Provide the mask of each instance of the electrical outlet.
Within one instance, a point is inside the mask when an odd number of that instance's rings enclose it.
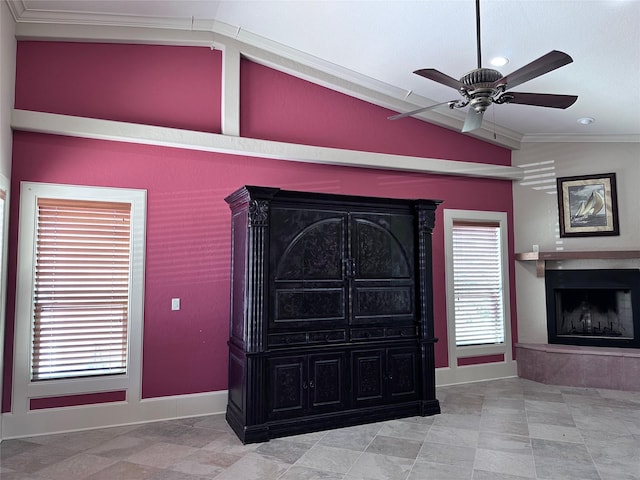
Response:
[[[179,311],[180,309],[180,298],[172,298],[171,301],[171,310],[174,311]]]

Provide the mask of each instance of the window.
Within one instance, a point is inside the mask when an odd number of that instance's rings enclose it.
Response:
[[[444,210],[446,271],[447,281],[447,307],[450,365],[457,366],[459,358],[503,354],[506,360],[511,359],[509,304],[507,238],[507,213],[457,210]]]
[[[503,296],[500,231],[500,224],[477,222],[453,221],[452,229],[453,248],[452,252],[454,292],[455,302],[454,309],[456,346],[492,344],[500,344],[504,342],[504,320],[502,300]]]
[[[146,191],[140,190],[45,184],[22,182],[20,198],[19,241],[14,386],[14,409],[28,411],[29,399],[124,390],[128,397],[140,398],[140,385],[143,309],[144,240],[145,235]]]
[[[31,360],[31,380],[41,380],[126,373],[130,255],[130,203],[42,198],[37,198],[35,279],[33,293],[33,332]]]

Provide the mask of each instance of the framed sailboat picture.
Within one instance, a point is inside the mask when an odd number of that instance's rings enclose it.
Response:
[[[559,214],[560,236],[565,237],[619,235],[616,183],[615,173],[557,178]]]

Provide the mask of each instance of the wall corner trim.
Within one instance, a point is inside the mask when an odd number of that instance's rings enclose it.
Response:
[[[14,130],[120,142],[132,143],[246,156],[289,161],[423,173],[510,180],[521,180],[524,176],[524,170],[518,167],[378,153],[296,144],[178,129],[82,117],[13,109],[11,125]]]

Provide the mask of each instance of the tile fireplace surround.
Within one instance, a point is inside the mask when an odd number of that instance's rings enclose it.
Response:
[[[541,383],[567,386],[611,389],[629,391],[640,391],[640,349],[626,348],[591,347],[567,345],[543,344],[524,344],[520,343],[515,345],[518,370],[518,376]]]

